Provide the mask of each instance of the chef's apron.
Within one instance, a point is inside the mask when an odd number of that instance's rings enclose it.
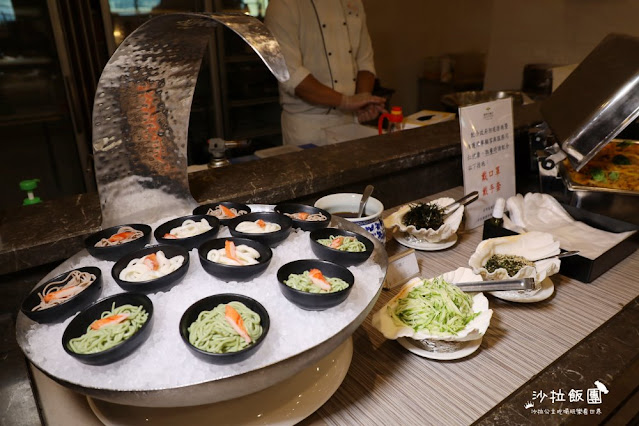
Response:
[[[354,123],[355,119],[353,113],[343,113],[338,111],[334,111],[328,114],[320,114],[290,113],[283,110],[281,118],[281,125],[284,145],[296,145],[313,144],[320,146],[333,143],[334,141],[328,140],[325,130],[327,128]]]

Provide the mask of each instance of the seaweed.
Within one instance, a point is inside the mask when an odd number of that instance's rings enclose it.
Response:
[[[444,222],[444,215],[445,209],[440,207],[434,203],[419,203],[410,206],[410,210],[405,214],[402,220],[403,224],[407,226],[413,225],[418,229],[422,228],[427,229],[438,229]]]

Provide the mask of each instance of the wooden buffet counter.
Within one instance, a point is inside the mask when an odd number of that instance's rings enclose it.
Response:
[[[589,285],[560,275],[552,276],[556,291],[550,299],[530,304],[507,302],[488,295],[493,317],[478,351],[466,358],[453,361],[434,361],[412,354],[395,341],[385,339],[371,324],[371,314],[353,336],[354,352],[351,367],[342,385],[328,402],[302,424],[309,425],[380,424],[438,424],[469,424],[476,421],[487,424],[554,424],[575,422],[599,424],[614,414],[615,407],[639,381],[639,303],[639,252],[635,252]],[[422,277],[429,278],[460,267],[467,267],[469,258],[482,238],[482,227],[459,233],[459,240],[453,247],[440,251],[416,251]],[[583,390],[583,399],[596,380],[605,383],[611,393],[602,396],[602,404],[569,402],[569,390]],[[533,392],[544,392],[547,396],[562,389],[565,402],[534,399]],[[445,195],[456,199],[464,194],[461,187],[424,198],[427,202]],[[379,310],[400,288],[382,292],[373,312]],[[389,257],[406,249],[393,240],[386,243]],[[575,414],[579,408],[600,409],[602,413],[589,416]],[[539,414],[534,410],[546,410],[574,410],[574,414]],[[535,404],[534,408],[523,408],[529,400]],[[395,212],[396,208],[386,210],[385,215]]]

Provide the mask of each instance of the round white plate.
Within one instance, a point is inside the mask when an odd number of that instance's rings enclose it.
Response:
[[[541,283],[541,287],[539,291],[529,296],[524,292],[512,291],[502,291],[488,292],[492,295],[497,298],[508,301],[520,303],[532,303],[542,301],[550,297],[554,292],[554,285],[552,281],[548,276]]]
[[[458,350],[450,352],[431,352],[418,347],[411,343],[410,339],[403,337],[396,339],[403,347],[413,353],[426,358],[436,360],[454,360],[463,358],[475,352],[480,346],[483,336],[475,340],[465,342],[464,346]]]
[[[458,238],[457,234],[453,234],[449,239],[437,243],[421,242],[410,240],[408,234],[397,232],[394,234],[394,238],[401,244],[407,247],[417,249],[415,250],[430,251],[436,251],[445,249],[451,247],[456,243]]]
[[[270,388],[236,399],[201,406],[168,408],[155,408],[121,405],[87,397],[90,408],[102,423],[108,426],[169,425],[182,424],[192,426],[204,425],[217,424],[267,425],[285,426],[298,423],[321,407],[335,392],[341,384],[350,366],[353,350],[352,338],[349,338],[326,357],[290,378]]]

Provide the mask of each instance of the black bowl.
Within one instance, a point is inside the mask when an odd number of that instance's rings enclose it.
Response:
[[[112,268],[111,274],[116,283],[123,289],[127,291],[147,293],[152,293],[166,290],[179,282],[186,274],[188,270],[190,261],[189,253],[184,247],[173,245],[154,245],[127,255],[119,260]],[[119,276],[121,272],[129,263],[133,259],[140,258],[161,250],[168,259],[178,255],[184,256],[184,262],[178,269],[164,276],[151,280],[137,282],[121,280]]]
[[[228,364],[243,361],[255,353],[264,340],[269,330],[270,324],[270,318],[265,308],[257,301],[249,297],[237,294],[219,294],[204,298],[196,302],[187,309],[180,320],[179,329],[182,339],[190,350],[198,357],[207,362],[215,364]],[[237,301],[242,303],[259,315],[261,319],[261,325],[263,329],[262,335],[251,345],[237,352],[225,353],[212,353],[197,348],[189,342],[188,333],[188,329],[193,322],[197,320],[198,316],[202,311],[211,310],[221,304],[225,304],[233,301]]]
[[[253,239],[271,247],[274,247],[286,239],[290,233],[292,225],[292,219],[279,213],[273,212],[258,212],[240,216],[230,223],[229,228],[231,235],[235,237],[246,238]],[[273,232],[260,234],[258,233],[245,233],[236,230],[236,227],[242,222],[249,221],[253,222],[258,220],[261,219],[267,222],[275,223],[281,226],[281,230]]]
[[[349,270],[344,267],[331,262],[312,259],[294,261],[284,265],[277,271],[277,278],[280,284],[280,289],[282,293],[287,299],[301,308],[307,310],[324,310],[338,305],[346,299],[351,291],[355,280],[353,275]],[[285,284],[283,280],[287,280],[290,274],[300,274],[314,268],[319,269],[324,276],[332,278],[339,278],[350,284],[346,289],[332,293],[311,293],[294,289]]]
[[[317,229],[310,233],[310,243],[312,251],[318,258],[336,263],[345,266],[350,266],[360,264],[367,260],[374,250],[374,243],[367,238],[359,234],[349,231],[333,228]],[[363,252],[352,252],[342,251],[325,246],[316,241],[320,239],[327,239],[331,236],[337,236],[354,237],[365,245],[366,250]]]
[[[159,244],[164,244],[177,245],[189,250],[199,246],[204,242],[215,237],[219,230],[220,222],[217,218],[203,214],[199,215],[190,215],[177,218],[164,223],[154,230],[154,236]],[[208,222],[211,227],[211,229],[203,233],[191,237],[174,239],[170,238],[164,238],[163,236],[171,231],[171,229],[181,226],[183,222],[189,219],[199,223],[203,218]]]
[[[102,365],[112,363],[128,356],[146,340],[151,332],[153,315],[153,305],[150,299],[146,296],[142,294],[128,293],[121,293],[100,300],[83,311],[71,321],[65,330],[62,337],[62,344],[64,349],[67,353],[83,363],[93,365]],[[101,352],[90,354],[78,354],[72,351],[68,347],[68,343],[71,339],[79,337],[83,335],[87,332],[87,328],[96,320],[100,319],[103,312],[111,310],[114,302],[116,307],[128,304],[136,306],[142,305],[144,310],[148,313],[147,321],[132,336],[115,346],[111,348]]]
[[[218,203],[211,203],[199,206],[193,210],[193,215],[207,214],[209,209],[215,210],[216,207],[221,204],[228,208],[233,208],[237,211],[243,210],[248,213],[252,213],[250,207],[244,204],[232,202],[220,202]],[[222,225],[228,226],[234,218],[229,219],[218,219]]]
[[[151,227],[145,224],[123,224],[125,225],[114,226],[100,231],[91,235],[84,240],[85,247],[90,254],[98,259],[110,261],[116,261],[123,256],[133,251],[139,250],[149,243],[151,236]],[[117,233],[120,227],[128,226],[143,232],[143,236],[135,240],[123,244],[105,247],[95,247],[95,244],[104,238],[108,238]]]
[[[205,242],[200,246],[198,250],[200,261],[204,270],[210,274],[225,281],[244,281],[256,276],[264,272],[268,266],[272,258],[272,250],[267,246],[258,241],[244,238],[222,238]],[[223,249],[227,240],[231,241],[237,246],[242,245],[246,245],[258,251],[260,255],[257,264],[243,266],[227,265],[214,262],[207,259],[207,255],[211,249]]]
[[[43,290],[45,286],[52,282],[64,279],[72,270],[65,272],[50,279],[33,290],[23,301],[21,307],[21,311],[28,317],[34,321],[41,323],[60,322],[72,315],[88,306],[96,300],[101,293],[102,287],[102,273],[100,269],[96,267],[82,267],[73,270],[91,273],[96,276],[95,280],[81,292],[61,304],[39,311],[33,311],[31,310],[41,302],[38,293]]]
[[[322,213],[327,219],[320,221],[308,221],[292,218],[294,228],[299,228],[305,231],[312,231],[318,229],[326,228],[329,224],[331,220],[331,214],[325,210],[315,207],[302,204],[288,203],[277,204],[274,210],[279,213],[284,214],[288,213],[289,214],[304,212],[311,214],[315,214]]]

